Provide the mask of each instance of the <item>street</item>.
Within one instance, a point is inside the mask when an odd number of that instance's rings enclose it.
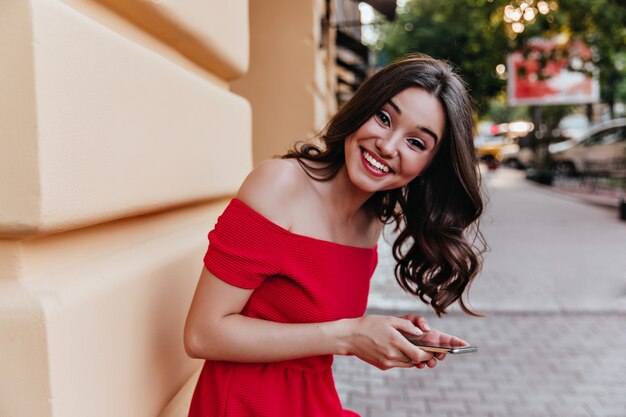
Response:
[[[616,208],[591,204],[576,196],[526,181],[523,172],[501,169],[482,173],[488,199],[486,214],[481,222],[483,232],[490,247],[483,270],[470,292],[471,307],[487,316],[482,318],[470,317],[455,309],[441,319],[430,313],[427,307],[400,291],[393,277],[393,263],[388,246],[382,241],[379,249],[380,263],[373,279],[368,314],[398,314],[417,312],[427,317],[432,326],[463,338],[479,347],[479,353],[451,356],[433,369],[396,369],[383,372],[352,357],[337,357],[334,365],[337,387],[345,407],[357,411],[364,417],[426,416],[471,417],[626,417],[626,260],[623,254],[626,247],[626,222],[618,220]]]

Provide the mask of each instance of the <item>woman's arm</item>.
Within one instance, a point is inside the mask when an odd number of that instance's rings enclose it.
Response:
[[[421,333],[410,320],[388,316],[369,316],[353,319],[345,319],[326,323],[294,324],[277,323],[248,317],[240,314],[253,290],[241,289],[222,281],[203,268],[185,325],[184,342],[187,355],[196,358],[242,362],[271,362],[327,354],[354,355],[381,369],[396,367],[410,367],[420,363],[432,366],[436,363],[431,354],[418,349],[401,336],[398,330],[413,334]],[[407,364],[408,358],[412,358],[415,364]]]
[[[327,335],[329,324],[283,324],[247,317],[240,314],[253,291],[231,285],[217,278],[205,268],[203,268],[190,309],[185,326],[185,348],[189,356],[198,358],[244,362],[270,362],[342,351],[341,342]],[[314,339],[317,343],[307,343]]]

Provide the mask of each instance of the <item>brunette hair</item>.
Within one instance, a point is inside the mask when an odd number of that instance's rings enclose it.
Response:
[[[484,240],[478,228],[478,220],[483,210],[479,171],[473,143],[473,104],[463,82],[447,63],[422,55],[411,55],[392,63],[376,73],[361,85],[350,100],[335,114],[319,137],[324,147],[308,143],[297,145],[282,158],[296,158],[311,178],[323,181],[332,179],[345,164],[344,140],[361,126],[393,97],[410,86],[422,88],[438,99],[444,108],[446,121],[440,147],[428,168],[419,176],[402,188],[375,193],[366,204],[385,223],[395,221],[397,234],[393,246],[393,255],[397,263],[395,270],[396,279],[403,289],[431,305],[438,315],[446,312],[446,308],[458,300],[462,311],[472,315],[479,315],[468,307],[463,298],[466,289],[481,269]],[[305,161],[316,162],[314,167]]]

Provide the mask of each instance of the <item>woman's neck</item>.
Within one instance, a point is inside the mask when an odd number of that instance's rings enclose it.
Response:
[[[334,212],[341,217],[348,221],[358,216],[362,216],[365,204],[374,193],[364,191],[355,186],[349,177],[345,164],[330,181],[320,183],[322,190],[323,197],[329,206],[332,206]]]

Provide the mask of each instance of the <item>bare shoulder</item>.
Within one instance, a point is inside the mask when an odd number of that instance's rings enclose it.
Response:
[[[237,198],[268,219],[285,228],[290,229],[293,216],[294,203],[308,187],[308,178],[299,164],[295,159],[273,159],[261,162],[247,177],[238,191]]]

